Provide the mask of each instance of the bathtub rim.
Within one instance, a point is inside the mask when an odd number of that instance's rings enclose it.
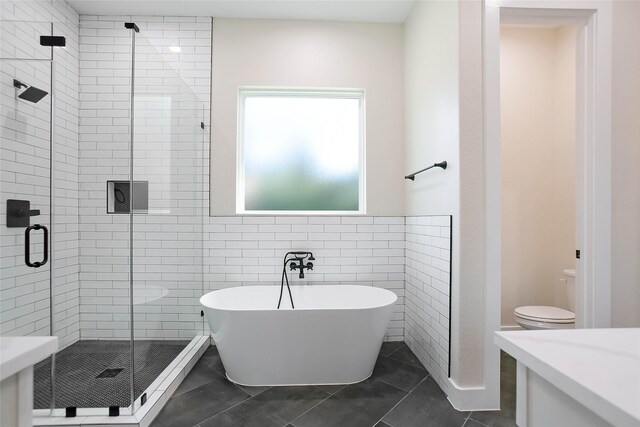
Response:
[[[278,309],[277,307],[269,308],[231,308],[208,305],[203,302],[204,298],[213,293],[232,289],[241,288],[245,289],[250,288],[258,288],[263,289],[271,286],[279,292],[279,285],[261,285],[233,286],[221,289],[214,290],[206,293],[199,298],[199,302],[202,307],[214,310],[233,312],[281,312],[296,311],[300,312],[305,311],[324,311],[367,310],[378,309],[396,304],[399,298],[397,294],[391,290],[369,285],[351,285],[327,284],[325,285],[292,285],[291,288],[300,287],[304,288],[308,286],[313,287],[350,287],[374,289],[385,292],[387,292],[393,296],[393,300],[387,303],[382,304],[354,307],[323,307],[301,308],[282,307]],[[283,300],[286,297],[286,289],[283,293]]]

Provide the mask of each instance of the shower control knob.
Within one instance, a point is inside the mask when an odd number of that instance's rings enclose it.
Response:
[[[310,270],[313,270],[313,263],[309,262],[306,264],[306,268]]]

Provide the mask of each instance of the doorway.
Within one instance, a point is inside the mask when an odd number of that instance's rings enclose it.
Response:
[[[501,88],[501,149],[502,189],[501,330],[528,328],[572,328],[575,311],[574,282],[571,272],[575,270],[576,228],[576,146],[575,141],[576,31],[572,25],[523,25],[501,24]]]
[[[501,293],[502,215],[502,189],[500,99],[500,28],[501,24],[574,26],[577,33],[576,68],[576,119],[575,123],[576,161],[576,251],[581,251],[575,261],[576,275],[576,328],[605,327],[610,326],[611,227],[611,6],[608,2],[590,1],[556,1],[552,2],[500,0],[485,3],[484,35],[485,215],[486,254],[485,261],[486,274],[485,313],[485,388],[496,403],[499,395],[499,350],[493,343],[493,332],[500,330]]]

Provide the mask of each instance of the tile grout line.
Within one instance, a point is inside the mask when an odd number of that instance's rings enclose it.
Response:
[[[470,416],[472,412],[471,410],[465,419],[461,427],[465,427],[469,420]]]
[[[252,395],[243,387],[234,383],[232,383],[241,389],[246,393],[251,395],[251,398],[257,397],[258,396],[269,390],[275,386],[270,386],[270,387],[254,395]],[[250,386],[245,386],[248,387],[252,387]],[[226,376],[225,379],[227,379]]]
[[[431,375],[429,374],[422,380],[409,392],[401,399],[387,412],[376,422],[376,424],[380,422],[399,405],[421,384],[428,379]],[[390,427],[394,427],[390,424],[389,425]]]
[[[381,355],[384,357],[388,357],[395,353],[399,351],[403,346],[402,345],[400,346],[387,355]],[[404,341],[401,342],[405,344],[403,345],[406,345],[406,342]]]
[[[399,364],[403,365],[418,369],[422,369],[430,375],[431,375],[428,369],[420,362],[420,366],[402,361],[397,359],[395,359],[389,356],[381,356]]]
[[[327,400],[336,393],[344,388],[344,387],[337,390],[333,393],[329,393],[320,389],[319,387],[315,386],[318,390],[328,394],[328,396],[320,402],[301,414],[297,416],[292,420],[286,423],[285,426],[289,424],[293,425],[293,421],[301,416],[305,414],[309,411],[322,403]],[[269,390],[274,387],[270,387],[269,389],[265,390],[238,403],[202,421],[197,424],[198,425],[203,422],[221,414],[227,411],[256,397]],[[246,392],[243,388],[242,390]]]
[[[177,395],[175,395],[175,391],[170,397],[170,399],[177,397],[179,397],[183,395],[199,388],[207,385],[213,382],[215,380],[212,380],[204,384],[194,387],[188,390],[184,391]],[[190,374],[194,372],[197,364],[199,364],[203,360],[204,352],[189,373]],[[228,381],[225,375],[221,374],[221,373],[214,369],[213,373],[224,379]],[[232,384],[237,387],[244,392],[250,394],[236,384],[229,381]],[[182,380],[181,385],[187,379],[188,375]]]
[[[289,424],[293,425],[295,427],[294,421],[307,413],[333,396],[337,393],[342,390],[346,387],[350,385],[351,384],[346,384],[341,388],[330,394],[327,398],[310,408],[306,411],[303,413],[299,415],[288,423]],[[428,375],[422,380],[405,395],[398,403],[403,400],[412,391],[430,375],[427,370]],[[395,388],[401,391],[406,391],[402,389],[387,383],[381,380],[377,379],[374,380],[378,381]],[[399,348],[390,353],[391,354],[392,354],[399,350],[401,348]],[[373,374],[372,372],[372,376],[366,379],[372,379]],[[384,357],[388,357],[386,356],[381,356]]]
[[[198,422],[194,427],[200,426],[202,423],[219,415],[233,408],[250,400],[256,396],[252,396],[248,395],[249,397],[225,409],[205,419]]]
[[[427,378],[427,377],[422,378],[419,383],[410,390],[408,391],[397,386],[389,383],[381,379],[375,379],[375,381],[377,381],[392,387],[397,389],[408,394],[412,392],[423,380]]]
[[[294,421],[299,418],[301,417],[313,409],[326,401],[331,398],[334,394],[343,389],[348,385],[344,385],[346,386],[338,390],[334,393],[330,394],[323,400],[315,405],[304,412],[295,417],[295,418],[286,424],[285,425],[285,426],[289,424],[293,425],[295,427]]]
[[[218,375],[219,377],[228,382],[241,391],[247,394],[247,398],[211,416],[199,421],[194,427],[198,426],[202,423],[233,408],[234,407],[250,400],[256,396],[260,395],[260,393],[254,396],[250,395],[247,391],[233,382],[229,381],[227,377],[214,370],[214,374]],[[193,388],[189,390],[184,392],[177,396],[172,396],[168,399],[170,400],[176,397],[180,397],[201,387],[211,384],[213,380],[205,384]],[[162,411],[155,417],[158,418]],[[201,358],[198,363],[202,360],[202,356]]]
[[[468,418],[466,420],[464,425],[463,426],[467,424],[467,422],[471,421],[475,423],[485,427],[489,427],[488,425],[482,422],[476,420],[472,418],[470,418],[471,413]]]

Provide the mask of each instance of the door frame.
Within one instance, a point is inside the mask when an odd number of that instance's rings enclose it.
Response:
[[[485,320],[485,388],[494,398],[499,397],[500,360],[498,347],[493,344],[493,333],[501,329],[501,178],[500,93],[500,25],[506,18],[510,23],[572,25],[578,29],[576,72],[576,145],[577,149],[576,200],[576,249],[581,250],[581,258],[576,260],[576,328],[610,327],[611,318],[611,65],[612,5],[609,1],[533,0],[487,0],[484,9],[484,66],[485,206],[485,265],[486,269]]]

